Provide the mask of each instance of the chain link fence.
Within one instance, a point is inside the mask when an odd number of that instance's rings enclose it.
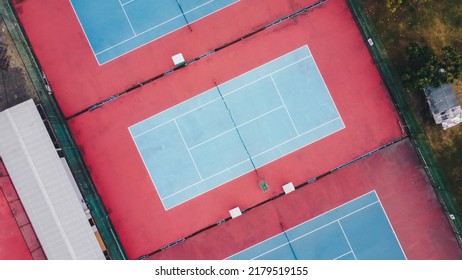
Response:
[[[80,153],[54,97],[45,75],[37,61],[32,50],[10,1],[6,0],[0,0],[0,14],[4,21],[18,51],[28,74],[39,97],[42,106],[66,159],[93,218],[111,259],[126,259],[126,256],[100,197],[98,194]]]
[[[363,36],[378,69],[389,91],[403,123],[403,129],[405,129],[414,145],[421,161],[430,180],[434,191],[438,198],[458,240],[460,246],[462,247],[462,215],[460,207],[451,191],[451,188],[437,164],[432,148],[425,132],[412,111],[407,99],[405,91],[400,78],[392,64],[382,41],[365,6],[364,1],[360,0],[347,0],[348,5]]]

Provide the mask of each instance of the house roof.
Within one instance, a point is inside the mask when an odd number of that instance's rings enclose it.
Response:
[[[435,114],[441,113],[453,108],[459,106],[459,104],[455,94],[450,84],[445,84],[440,87],[436,88],[429,86],[425,89],[425,93],[428,99],[432,113]]]
[[[48,259],[105,259],[105,258],[72,185],[71,179],[66,172],[33,101],[29,100],[0,113],[0,154],[8,170],[11,179],[23,204]]]

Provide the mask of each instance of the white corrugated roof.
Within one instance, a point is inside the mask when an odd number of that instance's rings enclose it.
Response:
[[[51,140],[33,101],[29,100],[0,113],[0,154],[6,166],[15,187],[48,259],[105,259],[94,233],[90,225],[70,180]]]

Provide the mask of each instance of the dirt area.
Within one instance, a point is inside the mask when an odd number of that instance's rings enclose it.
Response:
[[[445,46],[452,46],[462,53],[462,2],[458,0],[448,0],[444,1],[430,0],[416,4],[411,1],[405,1],[401,7],[394,13],[389,12],[382,1],[370,0],[365,0],[366,4],[393,63],[398,72],[402,73],[405,66],[406,48],[411,42],[417,42],[430,46],[437,55],[441,53],[441,49]],[[435,124],[429,110],[422,92],[408,93],[407,97],[414,113],[421,123],[434,150],[437,161],[452,188],[452,192],[462,206],[462,124],[446,130]],[[456,81],[453,85],[460,103],[462,104],[462,81]]]
[[[26,71],[12,39],[3,21],[3,18],[0,18],[0,95],[0,112],[15,105],[32,98],[37,101],[37,97],[35,89]]]

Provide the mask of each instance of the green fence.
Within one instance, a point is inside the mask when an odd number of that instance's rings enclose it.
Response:
[[[462,216],[460,208],[451,192],[451,188],[442,174],[435,159],[433,152],[426,134],[410,107],[403,87],[399,76],[391,63],[390,59],[370,16],[365,7],[363,0],[347,0],[349,7],[364,38],[376,65],[394,101],[397,110],[400,116],[405,128],[417,151],[435,192],[442,206],[459,242],[459,244],[462,248]]]
[[[80,153],[72,137],[62,114],[53,96],[47,81],[42,70],[36,59],[25,35],[17,18],[14,10],[8,0],[0,0],[0,12],[3,19],[20,55],[28,74],[32,81],[41,103],[55,133],[67,161],[81,192],[91,212],[93,218],[111,259],[126,259],[125,253],[114,230],[105,208],[96,190],[88,171],[85,166]]]

